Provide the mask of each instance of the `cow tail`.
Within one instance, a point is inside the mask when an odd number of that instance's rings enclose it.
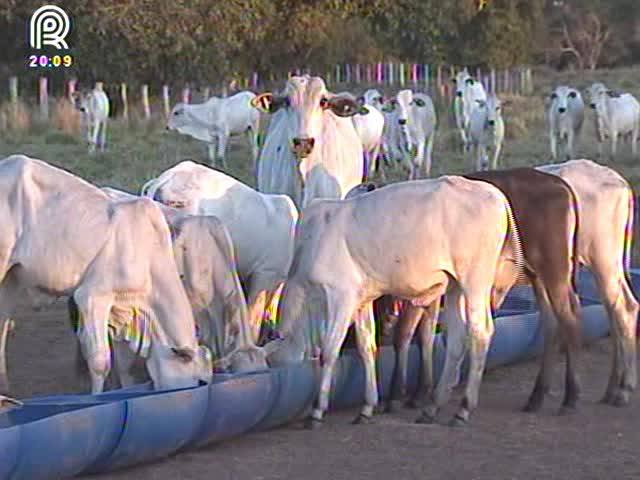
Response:
[[[623,263],[624,275],[630,289],[632,289],[631,275],[630,268],[631,270],[632,251],[631,249],[632,245],[634,214],[634,197],[632,189],[628,187],[628,210],[627,219],[625,227],[624,240]]]
[[[572,243],[573,248],[572,257],[573,270],[571,277],[572,288],[576,295],[578,291],[577,287],[580,263],[579,260],[578,249],[578,245],[580,225],[579,205],[578,202],[577,197],[572,187],[566,181],[565,183],[571,193],[573,209],[575,214],[575,228]]]

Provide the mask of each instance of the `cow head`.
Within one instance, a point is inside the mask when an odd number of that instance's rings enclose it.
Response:
[[[368,193],[376,189],[375,184],[368,182],[370,183],[362,183],[354,187],[345,195],[345,199],[355,198],[366,193]]]
[[[501,118],[501,114],[502,106],[510,104],[510,102],[508,101],[501,102],[495,94],[490,94],[485,101],[480,100],[476,100],[480,107],[486,109],[487,115],[487,126],[493,129]]]
[[[379,109],[382,109],[384,105],[384,98],[377,89],[368,89],[363,95],[364,103],[375,107]]]
[[[159,185],[156,189],[153,196],[153,200],[172,208],[181,210],[194,215],[197,214],[197,206],[191,199],[197,196],[198,188],[198,183],[193,180],[195,172],[185,171],[175,171],[171,177]]]
[[[88,112],[88,92],[82,91],[74,91],[71,96],[71,100],[75,108],[81,112],[84,113]]]
[[[298,159],[306,158],[313,152],[316,141],[321,135],[323,127],[324,116],[328,114],[340,117],[351,117],[357,114],[367,114],[368,110],[359,105],[357,101],[345,95],[335,95],[327,91],[324,81],[319,77],[304,76],[292,76],[288,81],[284,93],[276,97],[271,93],[264,93],[253,99],[252,106],[266,113],[273,113],[284,107],[296,118],[295,133],[291,141],[290,149]]]
[[[562,115],[566,113],[571,103],[577,100],[581,101],[581,97],[579,93],[576,89],[566,86],[559,86],[550,94],[551,105],[551,109]]]
[[[466,67],[459,72],[452,80],[456,87],[456,97],[463,97],[464,89],[468,86],[472,86],[475,84],[475,80],[469,73]]]

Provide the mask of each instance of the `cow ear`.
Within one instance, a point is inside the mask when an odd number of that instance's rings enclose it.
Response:
[[[424,107],[425,105],[425,104],[424,100],[417,98],[416,97],[413,101],[414,104],[419,107]]]
[[[335,96],[327,99],[326,108],[330,109],[335,115],[342,117],[351,117],[357,114],[366,114],[361,112],[365,110],[368,114],[368,110],[361,106],[355,101],[349,98],[339,96]]]
[[[450,79],[453,84],[457,84],[457,78],[453,77],[450,78],[452,79]]]
[[[272,93],[269,92],[258,95],[251,99],[250,104],[253,107],[264,113],[271,113],[271,108],[273,101],[274,97]]]
[[[481,107],[485,107],[486,105],[486,101],[478,99],[476,99],[476,103]]]
[[[177,356],[183,361],[185,362],[189,362],[193,360],[195,356],[195,352],[190,348],[171,348],[172,352]]]
[[[362,106],[365,104],[365,100],[363,96],[361,96],[357,98],[357,103]]]
[[[476,81],[472,78],[467,78],[465,82],[468,85],[473,85],[475,82]]]
[[[611,90],[607,90],[607,95],[612,98],[616,98],[620,97],[620,93],[616,91]]]

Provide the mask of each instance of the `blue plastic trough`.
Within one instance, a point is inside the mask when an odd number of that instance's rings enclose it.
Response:
[[[107,471],[163,457],[178,451],[228,439],[246,432],[269,429],[299,418],[308,412],[317,393],[319,366],[311,361],[294,366],[237,375],[217,375],[211,384],[194,388],[168,391],[153,391],[149,383],[96,395],[59,395],[33,398],[25,401],[25,406],[0,415],[0,479],[19,479],[62,478],[84,473]],[[502,310],[497,313],[495,333],[488,356],[488,368],[509,364],[539,354],[544,342],[530,288],[517,288],[510,293]],[[331,408],[341,408],[361,404],[364,393],[364,371],[361,361],[354,352],[346,352],[341,358],[337,367],[331,396]],[[589,274],[581,274],[579,283],[583,313],[583,331],[586,339],[600,338],[608,333],[608,323],[602,306],[597,303],[597,292]],[[384,397],[388,393],[394,358],[392,347],[382,347],[378,356],[378,377],[380,392]],[[410,390],[415,386],[418,369],[418,348],[414,345],[410,350],[408,380]],[[445,339],[437,334],[434,352],[436,375],[441,371],[446,349]],[[640,271],[633,274],[634,287],[640,286]]]

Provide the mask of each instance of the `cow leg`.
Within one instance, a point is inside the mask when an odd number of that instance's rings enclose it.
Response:
[[[10,330],[12,326],[12,321],[9,317],[14,313],[17,300],[20,295],[20,290],[17,282],[9,272],[0,285],[0,394],[9,392],[10,385],[8,377],[7,358],[6,347]]]
[[[215,156],[216,146],[212,143],[207,143],[207,155],[209,163],[213,166],[215,166]]]
[[[492,158],[491,167],[490,167],[492,170],[496,170],[498,165],[498,161],[501,151],[502,145],[502,141],[495,143],[495,147]]]
[[[135,384],[135,379],[131,372],[136,360],[136,354],[131,349],[127,343],[123,341],[121,342],[116,341],[112,343],[113,355],[112,354],[113,367],[111,373],[116,376],[120,387],[127,387]]]
[[[552,379],[553,368],[555,361],[555,357],[554,346],[556,342],[557,328],[557,320],[553,312],[545,289],[541,282],[538,278],[532,278],[531,282],[537,301],[539,312],[539,322],[541,323],[543,330],[544,343],[543,354],[541,358],[541,366],[535,382],[534,387],[524,408],[523,411],[528,412],[537,412],[542,406],[544,401],[545,395],[549,393]]]
[[[379,144],[374,147],[370,153],[369,158],[369,176],[371,177],[379,172],[383,180],[384,178],[384,171],[380,166],[378,157],[380,154],[380,150],[381,148]]]
[[[470,365],[465,393],[458,411],[450,422],[450,426],[460,426],[468,423],[470,415],[478,406],[479,390],[481,384],[490,342],[494,331],[494,325],[488,300],[489,295],[476,295],[466,298],[466,315],[467,323],[470,333]]]
[[[365,368],[366,387],[365,394],[365,403],[358,417],[354,420],[353,424],[368,423],[373,415],[374,411],[379,399],[377,385],[375,357],[377,349],[376,344],[375,325],[372,302],[368,302],[356,315],[356,319],[355,323],[357,348]]]
[[[103,152],[106,150],[106,138],[107,124],[107,120],[103,120],[100,133],[101,139],[100,141],[101,149]]]
[[[632,155],[635,156],[637,155],[637,144],[640,133],[640,120],[638,120],[635,124],[631,133],[631,143]]]
[[[357,303],[356,296],[349,292],[339,292],[327,287],[326,291],[327,307],[327,323],[328,327],[322,343],[322,367],[320,389],[317,402],[306,424],[307,428],[314,428],[320,425],[324,414],[328,408],[332,377],[336,362],[342,345],[346,337],[348,329],[352,322]]]
[[[258,136],[260,132],[254,131],[253,127],[249,126],[246,131],[248,141],[250,145],[252,157],[253,172],[255,176],[257,173],[257,161],[259,153]]]
[[[603,303],[611,320],[611,335],[614,346],[614,353],[612,369],[606,392],[602,400],[603,402],[618,406],[622,406],[628,404],[631,392],[635,390],[637,383],[636,350],[636,325],[639,306],[622,271],[617,274],[612,273],[612,269],[606,269],[596,265],[593,271]]]
[[[226,159],[225,159],[227,143],[228,141],[229,135],[226,131],[218,136],[218,150],[217,155],[220,160],[220,164],[223,170],[227,171]]]
[[[557,140],[556,136],[552,131],[550,134],[550,145],[551,155],[554,161],[557,159]]]
[[[618,132],[611,132],[611,160],[613,161],[615,158],[617,151]]]
[[[262,274],[253,274],[250,279],[247,286],[247,301],[249,316],[250,327],[253,341],[256,344],[259,340],[260,332],[265,310],[268,306],[268,302],[271,297],[270,292],[274,291],[274,286],[280,284],[271,276]]]
[[[445,306],[441,316],[448,332],[446,334],[447,343],[445,363],[442,373],[435,389],[433,399],[428,399],[428,403],[423,410],[421,415],[415,423],[434,423],[440,408],[448,402],[453,388],[458,380],[461,366],[466,350],[465,342],[467,335],[467,329],[464,321],[465,303],[461,288],[457,285],[447,293],[445,300]]]
[[[435,135],[435,129],[429,137],[426,143],[426,147],[424,157],[424,170],[426,178],[430,177],[431,170],[432,166],[432,157],[433,147]]]
[[[438,299],[430,305],[423,309],[421,320],[419,324],[419,342],[421,366],[417,387],[413,397],[408,405],[416,407],[424,405],[428,399],[432,397],[435,385],[435,381],[433,365],[433,352],[435,333],[440,307],[440,299]]]
[[[78,333],[84,356],[87,361],[91,378],[92,394],[101,393],[104,388],[104,383],[111,368],[111,358],[108,337],[108,324],[112,303],[110,298],[92,296],[86,291],[79,289],[73,294],[80,316],[80,323]]]
[[[408,304],[404,308],[396,325],[394,332],[394,345],[395,361],[391,381],[390,395],[385,410],[389,412],[393,411],[400,400],[406,396],[406,379],[407,373],[408,355],[412,339],[417,326],[423,314],[422,308]]]

